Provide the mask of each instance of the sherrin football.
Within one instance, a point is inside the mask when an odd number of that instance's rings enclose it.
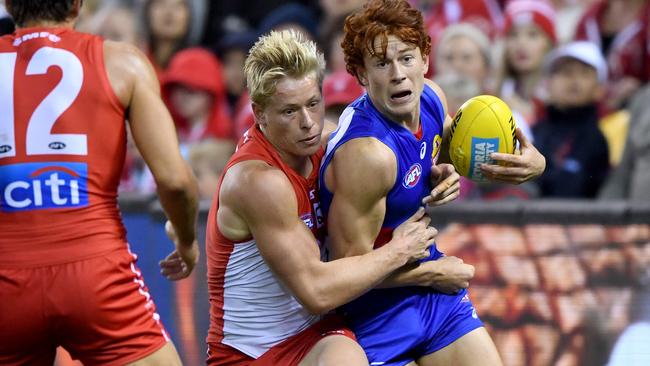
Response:
[[[493,164],[493,160],[489,158],[489,154],[495,152],[514,154],[516,143],[515,132],[516,126],[510,108],[499,98],[488,95],[481,95],[470,99],[461,106],[454,117],[451,129],[450,146],[449,154],[452,162],[459,174],[478,182],[487,181],[481,172],[480,165],[484,163]]]

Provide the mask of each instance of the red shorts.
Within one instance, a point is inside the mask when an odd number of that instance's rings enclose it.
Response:
[[[141,275],[135,264],[135,256],[124,249],[93,258],[57,265],[28,268],[0,268],[0,365],[53,365],[57,346],[63,346],[75,358],[87,365],[122,364],[139,360],[161,348],[169,341]]]
[[[207,365],[212,366],[259,366],[276,365],[289,366],[298,365],[316,343],[327,336],[338,335],[342,335],[347,337],[356,341],[354,334],[345,324],[342,318],[332,315],[328,315],[318,322],[299,333],[274,346],[256,360],[227,345],[220,343],[208,343],[208,354]]]

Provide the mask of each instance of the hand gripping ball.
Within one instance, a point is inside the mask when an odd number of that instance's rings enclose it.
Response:
[[[480,165],[484,163],[491,164],[495,162],[488,156],[494,152],[514,154],[516,143],[515,131],[516,127],[511,110],[501,99],[488,95],[481,95],[470,99],[461,106],[454,117],[451,129],[449,152],[451,160],[459,174],[478,182],[487,181],[481,172]]]

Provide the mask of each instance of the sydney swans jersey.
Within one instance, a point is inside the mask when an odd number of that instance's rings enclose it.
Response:
[[[124,111],[109,82],[104,65],[103,40],[99,37],[62,28],[24,28],[0,39],[0,233],[0,265],[28,265],[53,264],[99,254],[125,246],[125,233],[117,207],[117,189],[125,155],[126,141]]]
[[[319,317],[311,314],[296,300],[290,292],[274,275],[261,256],[254,238],[243,242],[233,242],[222,235],[217,224],[217,212],[219,208],[219,197],[216,195],[208,216],[206,239],[206,248],[208,267],[208,279],[210,302],[210,327],[207,339],[208,343],[222,343],[236,349],[256,359],[273,346],[303,330],[317,321]],[[311,158],[314,168],[309,177],[305,178],[298,174],[285,164],[272,146],[254,125],[240,140],[237,151],[231,158],[222,175],[222,179],[228,169],[239,162],[250,160],[260,160],[283,171],[291,183],[297,197],[298,209],[296,213],[321,243],[323,228],[323,219],[320,213],[318,195],[316,190],[318,169],[323,153],[322,149]],[[295,243],[295,245],[307,245],[307,243]]]
[[[380,141],[393,151],[397,162],[397,172],[395,184],[388,194],[386,202],[386,213],[380,234],[375,243],[377,248],[390,240],[393,229],[413,215],[422,204],[422,199],[429,194],[432,188],[430,184],[430,173],[433,160],[437,158],[442,140],[442,132],[445,115],[439,98],[429,86],[425,85],[420,102],[421,138],[417,137],[407,129],[388,119],[379,112],[366,94],[355,101],[342,113],[337,130],[332,133],[320,171],[320,189],[323,212],[326,218],[333,196],[327,188],[324,179],[326,170],[337,149],[347,141],[357,138],[371,137]]]

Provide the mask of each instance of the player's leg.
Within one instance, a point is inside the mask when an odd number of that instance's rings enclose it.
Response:
[[[360,365],[369,365],[364,352],[357,342],[346,336],[340,335],[331,335],[321,339],[316,343],[299,364],[301,366],[328,366],[347,365],[351,366]]]
[[[51,332],[51,322],[47,308],[43,303],[43,292],[49,290],[45,284],[48,275],[47,268],[0,268],[0,365],[6,366],[21,365],[51,366],[55,360],[56,342]]]
[[[484,327],[480,327],[466,334],[447,346],[433,353],[427,355],[417,360],[418,366],[469,366],[473,365],[496,366],[501,366],[503,363],[491,338]]]
[[[86,365],[104,365],[125,364],[148,365],[181,365],[180,359],[161,322],[152,298],[136,265],[136,257],[125,249],[61,266],[58,276],[65,285],[48,294],[52,303],[59,309],[65,309],[58,332],[62,344],[71,355]]]
[[[175,347],[171,341],[164,346],[150,355],[143,358],[137,361],[128,364],[128,366],[181,366],[182,363],[178,354]]]

